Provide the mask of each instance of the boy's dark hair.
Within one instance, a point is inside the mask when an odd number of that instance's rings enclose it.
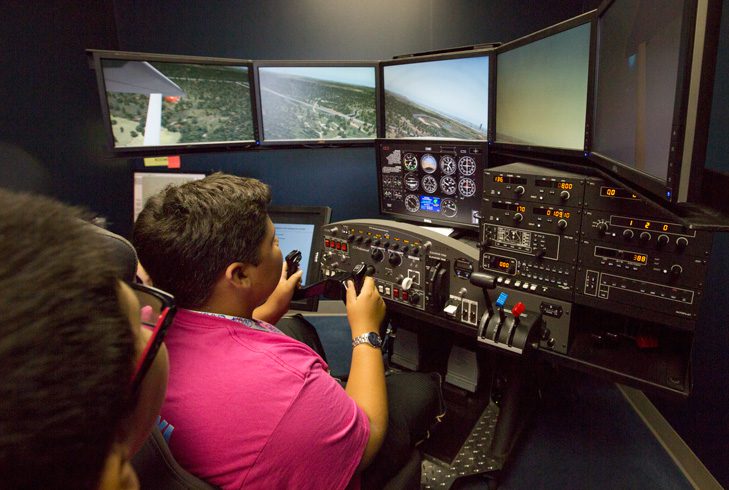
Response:
[[[154,285],[173,294],[179,306],[186,308],[196,308],[202,306],[212,293],[214,285],[229,264],[237,261],[257,265],[259,261],[259,247],[266,233],[267,207],[271,199],[270,189],[267,185],[255,179],[217,173],[200,180],[189,182],[178,187],[169,186],[148,200],[134,226],[133,241],[141,263],[153,281]]]
[[[0,191],[0,346],[0,486],[4,488],[96,488],[107,456],[132,403],[128,387],[134,361],[134,334],[119,301],[118,269],[107,258],[107,251],[90,225],[81,221],[79,211],[43,197]]]

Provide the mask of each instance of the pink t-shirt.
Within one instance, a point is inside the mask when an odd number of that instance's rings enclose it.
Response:
[[[172,452],[179,463],[189,471],[215,485],[225,489],[252,488],[343,489],[348,486],[361,459],[369,436],[369,424],[366,415],[328,373],[326,363],[307,346],[280,333],[258,330],[232,320],[180,309],[165,339],[170,359],[170,372],[167,392],[161,415]],[[358,477],[351,486],[359,487]]]

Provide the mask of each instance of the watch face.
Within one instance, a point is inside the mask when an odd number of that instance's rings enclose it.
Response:
[[[371,331],[368,335],[368,339],[369,343],[376,347],[381,347],[382,343],[380,336],[376,333]]]

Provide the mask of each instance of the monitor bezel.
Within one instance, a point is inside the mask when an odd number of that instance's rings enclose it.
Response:
[[[674,204],[686,202],[698,202],[701,197],[701,179],[705,162],[714,79],[714,72],[718,46],[721,0],[685,0],[679,50],[679,57],[676,90],[674,100],[671,145],[679,156],[676,162],[669,152],[665,181],[594,150],[589,151],[588,158],[596,166],[619,180],[626,181],[642,189],[653,198],[665,204]],[[597,10],[596,27],[595,62],[593,82],[593,111],[590,116],[593,129],[596,121],[599,50],[599,37],[600,19],[616,0],[604,0]],[[701,29],[697,40],[697,26]]]
[[[254,94],[253,65],[252,60],[152,53],[89,49],[87,52],[95,72],[103,121],[109,147],[115,156],[158,156],[163,155],[205,152],[216,150],[242,150],[256,148],[258,139],[257,108]],[[114,143],[114,138],[102,66],[102,59],[136,61],[145,61],[188,64],[235,66],[244,66],[248,67],[249,93],[251,108],[251,120],[253,131],[253,139],[232,141],[216,142],[186,143],[171,145],[116,147]]]
[[[497,48],[491,47],[487,48],[469,49],[458,51],[451,51],[439,54],[432,54],[398,57],[380,62],[379,80],[381,107],[379,115],[380,139],[397,140],[448,141],[453,141],[486,143],[491,141],[494,106],[493,89],[495,81],[495,72],[494,68],[495,52]],[[421,63],[426,62],[479,57],[488,57],[488,105],[486,118],[488,126],[486,139],[440,138],[430,136],[421,138],[415,137],[386,137],[385,78],[385,68],[389,66]]]
[[[496,151],[507,151],[512,150],[543,155],[574,157],[586,157],[589,150],[590,138],[590,119],[592,111],[592,95],[595,55],[597,10],[595,9],[546,28],[501,45],[495,49],[494,64],[493,70],[495,79],[492,91],[494,101],[492,113],[494,119],[489,123],[492,130],[490,141],[492,148]],[[498,109],[497,104],[498,76],[498,61],[499,55],[504,53],[586,24],[590,24],[590,38],[586,100],[585,122],[583,136],[583,149],[572,149],[500,142],[496,140],[496,121]]]
[[[276,223],[276,215],[291,217],[304,216],[308,218],[306,221],[283,221],[284,223],[301,224],[314,224],[314,230],[312,236],[311,252],[307,272],[308,277],[303,279],[308,286],[319,280],[321,272],[321,256],[323,252],[321,244],[322,231],[322,227],[330,223],[331,215],[331,208],[326,206],[306,206],[278,205],[276,206],[268,206],[268,214],[272,222]],[[289,309],[304,311],[317,311],[319,298],[315,297],[292,301]]]
[[[350,61],[342,60],[254,60],[253,65],[253,75],[255,83],[255,97],[257,110],[256,117],[256,126],[258,130],[258,142],[261,148],[312,148],[331,147],[335,148],[371,146],[381,131],[379,114],[381,113],[380,82],[380,62],[369,60],[354,60]],[[375,136],[371,138],[329,139],[317,140],[313,139],[269,140],[265,139],[265,129],[261,99],[261,92],[259,68],[277,68],[308,67],[314,68],[319,67],[356,67],[373,68],[375,87]]]
[[[451,143],[455,145],[478,145],[482,147],[484,158],[484,167],[481,171],[480,175],[477,171],[474,175],[479,181],[483,191],[483,171],[489,167],[489,145],[487,141],[481,140],[426,139],[414,138],[379,138],[374,142],[375,154],[376,174],[378,189],[378,209],[381,215],[390,216],[406,222],[422,226],[431,226],[451,228],[455,230],[466,230],[479,231],[479,223],[472,224],[460,223],[437,218],[419,219],[415,218],[411,215],[384,210],[382,204],[382,198],[383,192],[381,174],[381,153],[380,148],[382,144],[426,144],[430,143],[440,145],[447,145]]]

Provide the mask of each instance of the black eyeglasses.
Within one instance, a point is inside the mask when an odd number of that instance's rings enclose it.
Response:
[[[168,328],[174,317],[176,310],[173,296],[166,292],[138,283],[130,283],[129,285],[135,293],[140,304],[141,324],[152,328],[152,334],[145,347],[136,365],[131,381],[131,387],[133,391],[137,390],[154,360],[162,344]]]

